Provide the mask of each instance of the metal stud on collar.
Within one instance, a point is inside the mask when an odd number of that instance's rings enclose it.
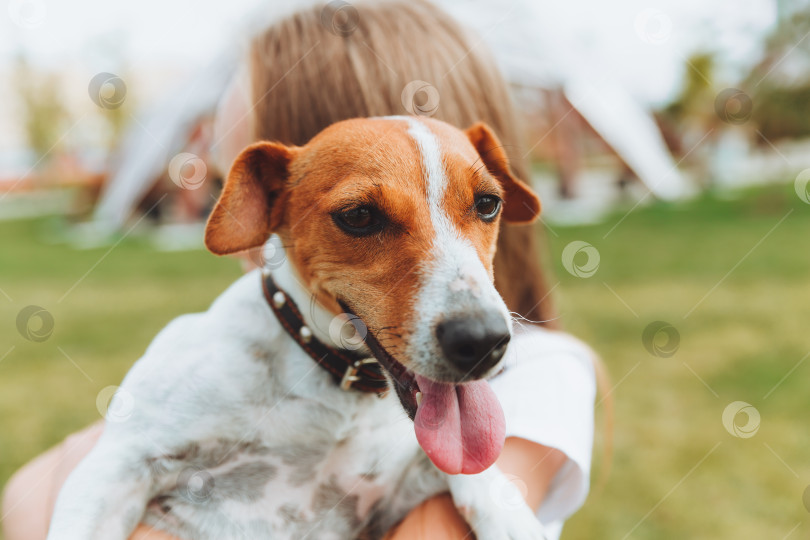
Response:
[[[310,328],[304,325],[300,328],[299,333],[303,341],[307,343],[311,341],[313,334]]]
[[[282,291],[278,291],[274,293],[272,298],[274,306],[279,309],[286,303],[286,296]]]

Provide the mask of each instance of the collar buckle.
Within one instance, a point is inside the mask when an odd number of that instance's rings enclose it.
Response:
[[[355,361],[347,367],[341,380],[339,385],[342,390],[346,391],[350,390],[353,383],[362,379],[357,374],[362,365],[377,363],[376,358],[365,358]]]

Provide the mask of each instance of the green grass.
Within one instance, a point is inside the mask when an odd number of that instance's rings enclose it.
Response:
[[[709,539],[782,538],[804,538],[810,534],[810,518],[801,498],[810,481],[810,433],[806,422],[810,393],[803,387],[810,376],[810,358],[782,380],[810,350],[810,253],[808,249],[810,206],[800,202],[789,185],[746,192],[732,201],[709,196],[683,205],[658,204],[633,211],[611,231],[623,212],[594,227],[552,227],[551,252],[560,285],[555,289],[565,328],[591,344],[602,356],[611,374],[616,409],[612,471],[604,485],[596,485],[584,508],[568,522],[565,538]],[[238,264],[203,252],[159,253],[140,238],[127,238],[105,256],[108,248],[80,252],[50,243],[56,224],[48,220],[0,223],[0,287],[12,300],[0,293],[0,356],[14,347],[0,362],[0,486],[22,464],[70,433],[100,418],[94,400],[101,388],[118,383],[159,329],[177,314],[204,309],[240,272]],[[41,305],[55,317],[54,335],[42,343],[28,342],[16,331],[16,313],[29,304]],[[760,430],[750,439],[733,438],[720,420],[727,404],[737,400],[750,403],[762,413]],[[598,249],[602,261],[591,278],[575,278],[561,266],[562,249],[573,240],[585,240]],[[642,344],[642,332],[650,321],[667,320],[680,333],[680,348],[669,358],[652,357]],[[601,472],[596,456],[595,485]]]
[[[611,475],[603,489],[595,489],[585,506],[567,525],[567,538],[625,538],[684,538],[695,539],[784,538],[796,525],[791,538],[807,538],[810,520],[801,498],[810,481],[810,463],[807,458],[810,435],[805,423],[810,401],[805,385],[810,375],[810,361],[801,364],[772,393],[768,394],[810,351],[810,253],[807,248],[810,208],[797,198],[790,185],[745,192],[732,201],[709,197],[684,205],[659,204],[633,212],[608,235],[623,213],[601,225],[554,230],[551,249],[558,262],[564,245],[573,240],[586,240],[598,249],[602,260],[595,276],[585,279],[573,277],[557,264],[563,321],[567,329],[595,346],[611,372],[615,405],[615,454]],[[724,408],[733,401],[747,401],[761,412],[760,430],[750,439],[733,438],[724,428],[721,419]],[[650,355],[642,344],[643,328],[656,319],[668,322],[680,333],[680,347],[669,359]]]

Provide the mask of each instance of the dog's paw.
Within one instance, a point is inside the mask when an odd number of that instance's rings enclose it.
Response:
[[[458,509],[465,518],[475,534],[477,540],[546,540],[543,526],[528,506],[524,504],[522,509],[513,509],[509,510],[465,507]]]
[[[452,495],[457,508],[473,530],[478,540],[545,540],[544,528],[533,512],[525,502],[524,496],[518,485],[522,485],[521,481],[514,482],[494,468],[480,474],[468,477],[456,476],[449,480]]]

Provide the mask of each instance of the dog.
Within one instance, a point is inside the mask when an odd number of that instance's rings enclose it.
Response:
[[[493,286],[492,263],[500,220],[526,224],[537,217],[541,203],[525,183],[513,176],[501,145],[488,127],[479,123],[464,131],[436,120],[419,117],[386,117],[348,120],[331,125],[300,148],[267,141],[251,145],[237,157],[205,229],[207,249],[220,256],[263,247],[274,253],[263,270],[247,273],[219,296],[205,313],[182,315],[162,330],[127,375],[109,404],[105,431],[95,447],[70,476],[59,494],[48,540],[125,540],[140,521],[186,539],[272,538],[276,539],[381,537],[416,505],[445,490],[480,540],[543,539],[543,527],[526,504],[503,504],[497,497],[522,500],[518,491],[493,465],[505,442],[504,414],[486,379],[499,371],[511,332],[511,314]]]

